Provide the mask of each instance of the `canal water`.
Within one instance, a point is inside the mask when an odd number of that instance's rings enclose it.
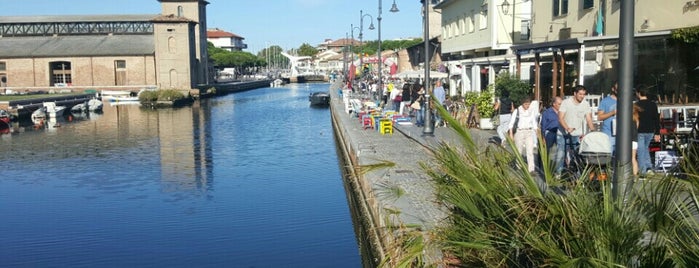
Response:
[[[0,267],[361,267],[362,263],[351,219],[332,131],[329,108],[309,108],[308,94],[313,91],[327,90],[330,84],[292,84],[279,88],[263,88],[200,101],[186,108],[151,110],[132,105],[106,106],[103,113],[63,118],[38,129],[28,126],[0,138]]]

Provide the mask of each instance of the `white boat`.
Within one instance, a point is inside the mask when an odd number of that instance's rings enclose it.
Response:
[[[136,94],[130,91],[102,91],[101,93],[101,97],[102,101],[104,101],[109,102],[113,104],[118,103],[138,103],[139,101],[138,94]]]
[[[66,106],[59,106],[54,102],[45,102],[44,101],[43,106],[45,109],[45,111],[49,118],[56,118],[62,116],[66,108]]]
[[[31,117],[32,121],[38,121],[44,119],[46,119],[47,115],[46,111],[46,107],[42,106],[36,110],[32,112]]]
[[[75,105],[71,108],[71,112],[77,113],[90,112],[98,112],[102,111],[103,107],[103,102],[97,99],[90,99],[89,101],[82,103],[77,104]]]

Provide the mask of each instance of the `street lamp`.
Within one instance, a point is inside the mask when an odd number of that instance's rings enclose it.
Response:
[[[373,22],[373,17],[369,14],[363,14],[363,10],[360,10],[360,34],[359,32],[360,45],[363,45],[363,19],[365,16],[369,16],[370,18],[370,24],[368,28],[370,30],[374,30],[375,28]],[[363,72],[364,65],[363,67],[363,55],[360,55],[360,67]]]
[[[382,1],[378,0],[378,14],[377,18],[378,26],[378,57],[377,55],[378,61],[378,85],[379,98],[382,98],[384,93],[383,91],[382,76],[382,70],[381,47],[381,27]],[[394,0],[392,7],[389,11],[393,13],[398,12],[399,10]]]
[[[513,46],[515,42],[515,15],[516,11],[515,7],[516,3],[516,0],[513,0],[512,5],[512,30],[511,34],[512,42]],[[509,12],[510,3],[506,0],[504,0],[504,1],[501,6],[502,11],[504,15],[507,15]]]
[[[424,63],[425,75],[424,85],[425,95],[425,113],[423,133],[424,136],[433,136],[434,130],[432,119],[432,114],[430,102],[431,102],[430,95],[431,92],[430,87],[430,65],[429,32],[429,11],[428,7],[429,3],[427,0],[420,0],[423,4],[423,14],[424,18],[423,23],[425,59]]]

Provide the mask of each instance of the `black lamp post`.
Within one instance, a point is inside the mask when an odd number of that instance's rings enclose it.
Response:
[[[360,10],[360,34],[359,32],[360,45],[363,45],[363,19],[365,16],[369,16],[370,18],[370,24],[368,28],[370,30],[374,30],[375,28],[373,22],[373,17],[369,14],[363,14],[363,12],[364,11]],[[361,67],[363,72],[363,55],[360,55],[360,69]]]
[[[377,87],[378,85],[379,100],[383,97],[384,91],[383,93],[382,74],[382,66],[381,51],[382,53],[381,44],[381,25],[382,1],[378,0],[378,14],[377,18],[378,26],[378,49],[377,53],[378,63],[378,82]],[[396,4],[394,0],[393,5],[389,11],[394,13],[399,11]]]
[[[431,93],[430,84],[430,65],[429,32],[429,2],[425,0],[421,0],[421,3],[423,3],[423,14],[424,18],[423,22],[424,32],[424,47],[425,59],[424,63],[425,77],[424,83],[425,97],[425,113],[423,135],[426,136],[432,136],[434,132],[434,128],[432,118],[432,114],[430,102],[431,98],[430,93]]]

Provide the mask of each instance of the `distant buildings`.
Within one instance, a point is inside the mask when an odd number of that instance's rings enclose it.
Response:
[[[235,34],[216,28],[207,30],[207,41],[212,43],[216,47],[224,49],[230,51],[241,51],[248,48],[247,44],[243,43],[244,38]]]

